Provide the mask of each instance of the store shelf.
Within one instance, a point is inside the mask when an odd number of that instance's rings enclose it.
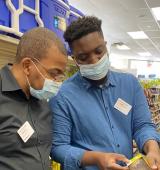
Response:
[[[154,120],[160,117],[159,113],[158,115],[151,119]]]
[[[157,122],[155,122],[156,125],[160,124],[160,120]]]
[[[151,112],[154,113],[158,111],[160,111],[160,108],[155,110],[150,109]]]
[[[144,89],[144,92],[146,96],[150,111],[151,111],[152,117],[152,121],[157,127],[157,131],[160,131],[160,90],[159,86],[160,87],[159,85],[158,88],[154,87]]]
[[[150,103],[150,105],[160,105],[160,102],[152,102],[154,103]]]
[[[160,125],[157,129],[158,132],[160,132]]]

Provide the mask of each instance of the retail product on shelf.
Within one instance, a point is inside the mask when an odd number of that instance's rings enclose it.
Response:
[[[148,103],[152,116],[152,120],[155,124],[157,128],[157,129],[160,133],[160,80],[158,79],[154,80],[147,80],[141,81],[141,83],[144,89],[144,92],[146,96]]]

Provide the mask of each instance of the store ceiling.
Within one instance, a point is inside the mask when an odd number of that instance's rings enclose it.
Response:
[[[159,60],[160,62],[160,21],[157,21],[154,16],[151,8],[160,7],[160,0],[69,0],[70,4],[81,10],[85,14],[90,15],[94,15],[102,19],[103,23],[102,25],[105,38],[108,42],[108,47],[110,47],[112,53],[118,57],[125,58],[132,58],[142,60],[150,60],[154,61]],[[129,36],[127,32],[133,32],[135,31],[143,31],[148,37],[148,39],[133,39]],[[120,50],[113,44],[121,42],[128,46],[131,50]],[[147,53],[145,56],[141,56],[137,53],[142,53],[146,52],[151,54],[151,56],[147,56]]]

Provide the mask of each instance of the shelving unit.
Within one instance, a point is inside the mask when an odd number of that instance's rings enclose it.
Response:
[[[152,115],[152,118],[153,124],[154,122],[157,128],[157,131],[160,132],[160,87],[149,87],[151,88],[144,89],[144,92],[146,96],[150,110]]]
[[[160,79],[157,79],[153,80],[146,80],[140,81],[142,87],[143,87],[145,95],[147,99],[148,105],[152,115],[152,121],[156,126],[157,131],[160,132]],[[135,141],[133,141],[133,147],[134,145],[133,151],[134,155],[135,155],[140,152],[139,151],[138,149]]]

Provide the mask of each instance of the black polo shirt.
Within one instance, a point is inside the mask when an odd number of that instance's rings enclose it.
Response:
[[[50,110],[47,102],[39,100],[31,96],[30,99],[27,99],[24,93],[18,84],[16,80],[12,74],[8,65],[1,69],[0,74],[0,170],[47,170],[51,169],[50,164],[49,156],[51,148],[51,138],[52,134],[51,129],[51,123],[52,119]],[[29,138],[27,142],[25,143],[18,134],[17,131],[27,120],[31,126],[34,130],[33,135]]]

